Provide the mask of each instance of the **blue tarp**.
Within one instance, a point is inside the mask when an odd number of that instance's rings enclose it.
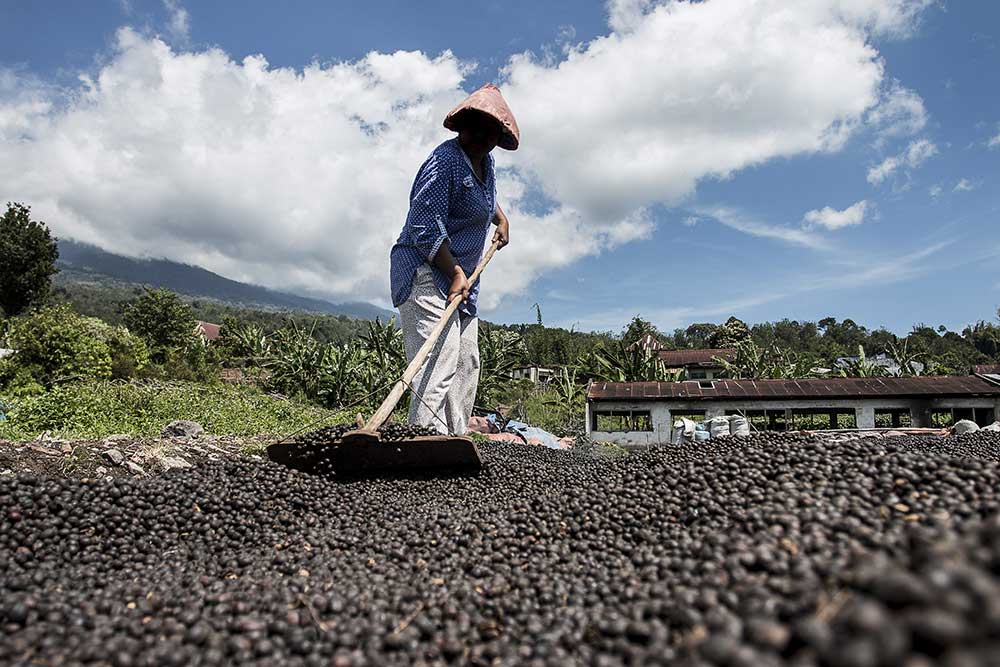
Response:
[[[529,438],[534,438],[540,441],[547,447],[555,449],[563,449],[564,447],[556,436],[540,428],[531,426],[525,423],[514,420],[509,420],[506,426],[506,431],[519,435],[527,440]]]

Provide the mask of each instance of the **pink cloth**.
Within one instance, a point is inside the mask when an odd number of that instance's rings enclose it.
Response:
[[[444,121],[444,127],[450,130],[458,131],[455,121],[455,117],[464,110],[475,110],[488,114],[494,118],[503,126],[504,130],[498,143],[501,148],[512,151],[518,148],[520,137],[519,129],[516,120],[497,87],[491,83],[487,83],[464,100],[447,115]]]
[[[491,440],[505,442],[511,442],[519,444],[523,444],[525,442],[520,437],[514,434],[504,432],[506,433],[498,433],[488,434],[486,437]]]

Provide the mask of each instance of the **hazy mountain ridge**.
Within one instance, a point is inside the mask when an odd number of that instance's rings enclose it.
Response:
[[[59,252],[57,282],[77,282],[149,285],[155,287],[164,287],[188,296],[207,298],[241,306],[268,309],[291,310],[341,315],[362,319],[389,318],[395,313],[364,302],[335,304],[324,300],[287,293],[229,279],[199,267],[162,259],[133,259],[105,251],[95,246],[68,240],[58,240]]]

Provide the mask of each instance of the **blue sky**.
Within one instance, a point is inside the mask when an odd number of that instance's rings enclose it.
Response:
[[[523,129],[523,149],[500,158],[502,203],[511,214],[513,243],[484,282],[488,320],[533,321],[537,301],[547,324],[616,331],[637,313],[667,330],[698,321],[844,318],[904,333],[917,322],[954,328],[994,316],[1000,301],[1000,87],[1000,5],[992,2],[824,2],[779,21],[781,3],[710,0],[702,5],[616,0],[610,3],[450,2],[287,3],[96,0],[90,3],[6,2],[0,12],[6,35],[0,46],[0,196],[31,204],[57,232],[131,255],[156,255],[196,263],[234,278],[341,300],[360,298],[387,303],[386,250],[400,226],[410,178],[429,148],[450,135],[439,127],[441,113],[485,81],[500,82]],[[369,138],[333,118],[359,119],[385,129]]]

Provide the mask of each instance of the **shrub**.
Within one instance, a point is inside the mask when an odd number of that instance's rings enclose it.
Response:
[[[111,377],[115,379],[127,379],[135,377],[150,365],[150,357],[148,349],[144,341],[124,327],[120,326],[112,326],[97,318],[83,318],[89,334],[93,337],[105,343],[108,347],[111,360]]]
[[[4,385],[16,384],[22,387],[31,383],[47,387],[60,382],[83,379],[105,379],[111,376],[111,355],[107,344],[92,335],[86,319],[76,314],[66,304],[46,308],[11,321],[4,345],[17,351],[5,360],[6,377],[0,377]]]

